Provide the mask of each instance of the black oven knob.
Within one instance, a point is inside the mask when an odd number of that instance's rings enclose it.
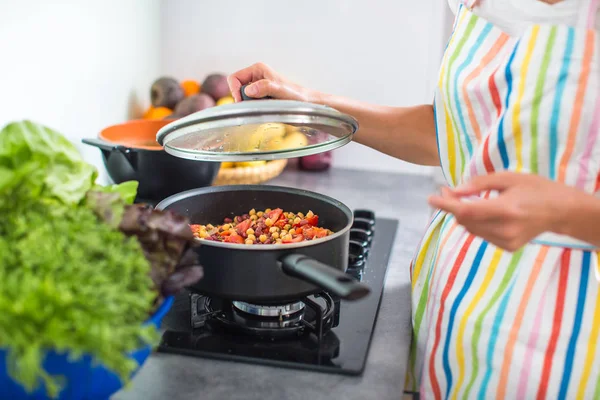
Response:
[[[350,240],[349,244],[349,248],[348,269],[359,269],[364,268],[366,255],[367,251],[361,244],[361,243]]]
[[[360,219],[355,219],[352,226],[353,229],[359,229],[364,231],[370,236],[372,236],[374,232],[373,226],[368,220]]]
[[[363,247],[365,247],[370,248],[373,236],[368,234],[368,232],[360,229],[359,229],[354,228],[350,230],[350,240],[356,241],[359,242],[364,243]]]
[[[363,277],[363,270],[361,269],[357,269],[353,268],[351,269],[349,268],[346,272],[346,273],[358,281],[361,282]]]
[[[374,226],[376,221],[375,214],[373,211],[362,209],[358,209],[353,212],[354,218],[361,219],[369,220],[373,227]]]

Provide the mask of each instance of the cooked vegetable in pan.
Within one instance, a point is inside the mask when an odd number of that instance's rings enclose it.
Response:
[[[255,244],[279,244],[296,243],[308,240],[314,240],[334,234],[330,229],[318,227],[319,217],[310,210],[307,214],[286,212],[279,208],[271,210],[257,211],[253,209],[246,214],[232,218],[225,218],[223,224],[215,226],[211,224],[203,225],[198,224],[190,225],[195,236],[199,239],[250,245]]]

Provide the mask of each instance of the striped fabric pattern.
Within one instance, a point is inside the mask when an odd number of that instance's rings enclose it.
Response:
[[[409,390],[419,391],[423,399],[489,399],[600,399],[600,284],[596,276],[600,261],[598,251],[532,244],[512,254],[466,232],[451,215],[438,211],[432,219],[411,265],[413,297],[413,337],[407,385]],[[599,0],[586,0],[581,12],[581,27],[534,25],[522,37],[511,37],[476,14],[476,0],[460,7],[441,67],[434,105],[440,157],[448,185],[455,186],[473,177],[506,170],[537,174],[578,188],[592,194],[598,194],[600,178],[600,41],[592,28]]]

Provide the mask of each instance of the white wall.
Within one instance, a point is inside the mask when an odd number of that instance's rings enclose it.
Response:
[[[0,0],[0,58],[0,126],[17,119],[28,118],[49,125],[64,134],[77,144],[87,159],[99,166],[102,182],[106,177],[98,149],[80,144],[81,137],[95,137],[103,127],[124,121],[147,106],[149,86],[159,73],[160,0],[74,0],[66,1],[28,0]]]
[[[259,60],[266,62],[296,81],[318,89],[382,104],[405,105],[431,101],[432,88],[445,39],[444,31],[447,6],[444,0],[415,1],[411,0],[305,0],[301,2],[270,0],[223,0],[217,1],[177,0],[65,0],[58,2],[39,0],[0,0],[2,19],[0,26],[0,88],[0,127],[11,120],[30,118],[54,127],[76,143],[87,159],[99,167],[103,182],[106,177],[98,150],[79,143],[82,137],[96,136],[100,129],[127,119],[148,105],[148,92],[151,82],[162,73],[199,79],[214,71],[230,72]],[[333,161],[338,166],[399,171],[432,173],[431,169],[410,165],[352,143],[336,152]]]
[[[259,0],[246,1],[236,0],[202,1],[194,0],[162,0],[161,71],[181,79],[191,78],[200,79],[213,71],[229,73],[257,61],[265,62],[295,81],[320,90],[378,103],[392,105],[408,105],[432,101],[432,90],[445,40],[444,29],[448,6],[444,0],[305,0],[301,1]],[[356,144],[352,144],[334,152],[334,162],[336,166],[410,172],[433,173],[432,169],[415,166],[391,158]]]

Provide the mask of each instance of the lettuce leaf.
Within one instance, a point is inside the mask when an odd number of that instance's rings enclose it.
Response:
[[[93,187],[98,174],[95,167],[84,161],[77,149],[71,142],[59,133],[46,126],[27,120],[7,124],[0,132],[0,196],[56,201],[66,204],[77,204],[84,198],[86,193]]]
[[[117,193],[124,200],[126,204],[133,204],[137,195],[137,190],[140,184],[136,181],[128,181],[120,184],[116,184],[105,186],[96,185],[92,190],[96,192],[111,193]]]

